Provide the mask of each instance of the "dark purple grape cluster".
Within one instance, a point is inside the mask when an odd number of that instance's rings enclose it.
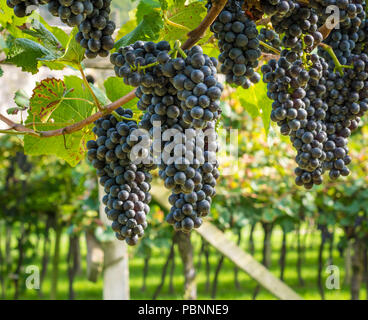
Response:
[[[261,55],[261,51],[259,47],[258,32],[256,25],[252,20],[247,17],[241,7],[244,1],[230,0],[216,19],[210,28],[218,42],[218,46],[221,52],[218,58],[221,64],[220,68],[220,72],[225,74],[227,83],[241,86],[246,89],[250,87],[251,83],[256,83],[260,81],[260,76],[255,70],[258,65],[258,60]],[[212,5],[209,1],[206,8],[210,9]]]
[[[220,174],[218,168],[218,160],[213,161],[214,155],[218,148],[216,141],[216,134],[214,130],[215,126],[215,121],[208,122],[207,130],[212,130],[210,134],[203,139],[193,139],[192,143],[195,143],[199,150],[192,165],[186,169],[192,171],[190,174],[195,185],[193,191],[189,192],[178,192],[174,189],[172,194],[169,198],[169,201],[172,206],[170,211],[166,218],[167,222],[175,227],[173,228],[178,231],[189,232],[194,228],[200,227],[202,223],[202,218],[208,215],[210,211],[212,200],[216,193],[215,186],[218,178]],[[165,170],[160,172],[160,176],[165,179],[165,185],[167,180],[172,178],[175,180],[176,170],[175,166],[168,166]],[[198,158],[198,153],[201,155]]]
[[[93,130],[98,139],[87,141],[87,147],[88,151],[87,155],[88,159],[96,169],[100,184],[104,187],[105,194],[102,201],[106,205],[105,210],[108,219],[112,221],[112,228],[116,233],[116,237],[120,240],[125,240],[128,245],[135,245],[140,237],[144,236],[144,231],[147,227],[146,216],[149,212],[149,203],[151,199],[150,190],[150,184],[152,177],[149,171],[156,168],[148,154],[135,154],[134,148],[141,140],[142,135],[137,133],[138,126],[136,121],[132,120],[126,120],[118,121],[114,115],[106,115],[96,121]],[[124,109],[120,108],[116,110],[118,115],[122,116],[126,119],[132,118],[133,112],[129,109]],[[138,156],[142,161],[136,162]],[[147,159],[147,164],[143,161]]]
[[[220,114],[220,106],[219,101],[223,88],[217,80],[217,60],[209,57],[203,53],[201,47],[197,46],[185,51],[181,57],[172,58],[173,51],[168,42],[162,41],[158,43],[138,41],[132,45],[120,49],[115,53],[111,55],[111,62],[114,66],[115,72],[119,77],[123,77],[125,83],[137,87],[136,94],[139,99],[138,107],[144,114],[139,124],[140,128],[148,130],[153,141],[151,152],[153,157],[159,160],[159,176],[164,182],[165,187],[172,190],[172,197],[181,198],[185,205],[184,209],[173,206],[171,213],[177,209],[177,214],[174,219],[171,214],[167,217],[170,223],[175,220],[175,228],[184,232],[188,232],[194,227],[199,227],[202,222],[200,217],[208,214],[210,209],[210,197],[214,196],[216,181],[219,175],[217,161],[213,159],[218,148],[214,134],[214,125]],[[202,139],[198,139],[199,130],[213,128],[212,133]],[[160,130],[159,139],[155,139],[155,130]],[[200,211],[196,211],[198,200],[203,202],[199,205]],[[196,197],[198,192],[200,200]],[[203,192],[206,196],[202,199]]]
[[[77,26],[79,30],[76,36],[76,41],[86,50],[85,54],[87,58],[94,58],[98,56],[107,57],[110,51],[114,46],[112,35],[116,27],[114,22],[109,19],[111,10],[110,7],[112,0],[25,0],[7,0],[7,5],[13,9],[16,16],[23,17],[29,14],[33,6],[37,6],[46,4],[49,11],[54,17],[59,17],[61,21],[71,27]]]
[[[349,170],[347,166],[351,161],[347,144],[352,131],[357,130],[361,117],[368,111],[368,57],[365,53],[358,56],[351,56],[349,62],[352,63],[353,69],[344,69],[344,74],[330,72],[326,83],[327,91],[327,100],[328,108],[326,116],[326,127],[328,138],[324,145],[324,150],[326,153],[326,160],[324,163],[324,169],[329,171],[329,177],[335,181],[340,175],[345,176],[349,175]]]
[[[324,42],[332,47],[336,56],[341,64],[345,65],[352,54],[360,54],[364,48],[364,44],[366,41],[366,34],[367,30],[365,21],[366,21],[365,5],[357,3],[352,3],[348,1],[340,1],[339,3],[341,8],[340,15],[341,21],[338,29],[333,29],[329,35],[324,41]],[[317,52],[328,62],[332,71],[334,67],[333,61],[327,52],[320,47]]]
[[[303,7],[296,2],[294,5],[294,9],[285,16],[274,15],[270,18],[275,31],[279,34],[284,34],[282,41],[283,46],[297,52],[311,52],[311,50],[323,40],[323,36],[318,30],[318,16],[311,8]]]
[[[314,184],[318,184],[322,183],[322,164],[326,156],[323,150],[323,144],[327,138],[326,127],[324,124],[327,108],[327,104],[323,102],[323,98],[326,93],[324,71],[327,70],[327,65],[323,59],[313,54],[308,57],[311,65],[308,71],[304,66],[303,62],[296,52],[285,50],[281,52],[281,58],[277,61],[272,59],[266,65],[262,66],[263,78],[267,84],[268,96],[274,101],[272,105],[271,120],[277,123],[283,135],[289,135],[294,147],[297,151],[296,161],[298,166],[296,170],[297,177],[295,182],[299,185],[303,185],[307,188],[311,188]]]

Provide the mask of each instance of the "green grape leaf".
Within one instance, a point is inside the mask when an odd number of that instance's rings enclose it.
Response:
[[[37,17],[39,20],[48,31],[52,33],[52,34],[57,40],[61,45],[64,48],[66,48],[69,40],[69,35],[62,29],[56,26],[50,26],[44,19],[44,18],[39,15],[37,15]]]
[[[28,94],[22,89],[18,89],[20,90],[17,90],[14,97],[14,101],[21,110],[24,110],[28,108],[30,104],[30,98]]]
[[[100,103],[104,106],[110,103],[110,101],[106,95],[101,89],[97,87],[92,84],[90,84],[92,90]]]
[[[196,2],[182,7],[174,7],[169,9],[167,13],[167,17],[170,22],[166,21],[160,35],[160,39],[164,39],[168,41],[178,40],[185,41],[187,37],[186,34],[191,30],[197,27],[203,19],[206,14],[206,9],[203,2]],[[177,26],[173,25],[177,23]],[[172,22],[173,24],[169,23]]]
[[[270,116],[272,109],[272,100],[268,98],[267,93],[267,85],[262,80],[256,84],[252,85],[248,89],[244,89],[240,87],[237,88],[237,92],[241,102],[246,110],[252,117],[260,115],[262,119],[264,128],[267,136],[269,131],[270,125]]]
[[[89,91],[85,86],[81,78],[74,76],[64,76],[64,82],[68,100],[64,99],[53,113],[48,122],[42,124],[40,118],[30,113],[26,121],[27,125],[33,123],[32,127],[39,131],[43,131],[59,129],[69,125],[83,120],[96,111],[96,108],[84,100],[92,101],[92,97]],[[31,155],[55,155],[69,163],[71,166],[75,166],[84,158],[86,151],[86,142],[94,138],[92,130],[94,124],[91,124],[78,131],[70,134],[46,138],[41,138],[28,135],[24,137],[24,149],[26,154]],[[70,98],[77,98],[71,101]]]
[[[134,89],[134,88],[125,84],[122,78],[114,77],[110,77],[105,80],[104,85],[107,97],[111,100],[109,101],[115,101],[127,94]],[[135,114],[139,114],[142,112],[137,108],[138,98],[134,98],[123,106],[123,108],[130,108],[134,113]]]
[[[30,100],[30,112],[35,116],[39,117],[43,123],[48,121],[51,115],[58,107],[63,100],[66,93],[66,88],[64,82],[61,80],[53,78],[48,78],[43,80],[34,88],[32,96]]]
[[[25,29],[24,28],[23,33],[27,34],[37,39],[42,42],[43,46],[48,50],[52,52],[58,53],[62,48],[61,44],[58,40],[43,24],[38,21],[32,19],[31,26],[34,29]]]
[[[49,62],[66,65],[73,67],[77,69],[80,67],[80,64],[84,58],[84,55],[85,49],[80,46],[75,39],[75,36],[78,31],[78,28],[74,28],[69,36],[69,39],[64,54],[58,57],[54,57],[50,55],[41,59],[44,62]]]
[[[38,72],[38,61],[37,59],[49,54],[48,50],[40,44],[37,43],[29,39],[19,38],[14,40],[13,44],[7,56],[7,60],[6,61],[14,64],[19,67],[21,67],[23,71],[32,72],[30,73],[34,74]]]
[[[0,67],[0,77],[2,77],[4,73],[3,69]]]
[[[136,14],[137,22],[139,23],[144,20],[144,16],[154,14],[160,11],[161,7],[161,5],[160,1],[156,0],[140,0],[139,5],[138,3]]]
[[[143,16],[142,21],[138,24],[136,28],[129,33],[124,36],[115,43],[115,48],[119,48],[133,43],[139,40],[148,41],[158,40],[159,33],[163,25],[163,21],[161,16],[159,12],[153,11],[148,15]]]

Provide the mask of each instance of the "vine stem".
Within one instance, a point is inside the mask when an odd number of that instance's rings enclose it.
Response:
[[[332,47],[324,43],[320,43],[319,46],[323,48],[331,57],[335,65],[335,70],[336,70],[341,74],[339,75],[343,75],[343,69],[348,68],[348,69],[352,69],[355,68],[351,65],[343,65],[340,63],[333,50]]]
[[[82,67],[83,66],[79,65],[79,70],[82,76],[82,78],[87,88],[90,92],[97,107],[100,111],[103,109],[100,104],[100,103],[92,89],[86,77]]]
[[[112,114],[118,121],[128,120],[126,121],[138,121],[138,119],[133,117],[131,118],[126,117],[119,115],[116,111],[112,111],[111,115]]]
[[[278,55],[280,55],[280,51],[264,42],[264,41],[259,40],[259,44],[264,47],[268,49]]]
[[[126,95],[108,105],[106,105],[104,109],[92,115],[81,121],[65,127],[60,129],[45,131],[36,131],[28,128],[20,124],[18,124],[0,114],[0,120],[6,123],[10,128],[8,129],[13,129],[19,132],[19,134],[27,134],[38,137],[46,138],[68,134],[78,131],[97,120],[106,114],[110,113],[116,109],[130,101],[135,98],[135,94],[136,88]]]
[[[187,34],[188,38],[181,48],[184,50],[190,48],[202,38],[208,28],[215,20],[225,6],[227,2],[227,0],[213,0],[211,8],[208,12],[206,16],[199,25],[198,27],[191,31]]]

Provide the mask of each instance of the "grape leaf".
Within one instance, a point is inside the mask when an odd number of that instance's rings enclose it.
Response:
[[[136,14],[137,22],[139,23],[143,20],[145,15],[155,14],[156,13],[160,11],[161,6],[160,1],[156,0],[140,0],[139,5],[138,3]]]
[[[79,98],[76,100],[64,100],[60,103],[59,107],[55,110],[47,123],[40,123],[40,119],[38,116],[34,117],[33,114],[29,114],[26,123],[33,123],[37,131],[52,130],[62,128],[69,124],[73,124],[86,118],[97,110],[85,101],[79,99],[86,99],[92,102],[92,96],[80,78],[75,76],[64,76],[64,82],[68,98]],[[84,158],[86,150],[86,142],[95,137],[92,131],[93,123],[79,131],[63,136],[58,136],[47,138],[40,138],[28,135],[24,137],[24,149],[26,154],[33,155],[49,155],[53,154],[66,161],[73,167]]]
[[[13,44],[7,56],[7,62],[13,63],[17,66],[22,68],[22,71],[30,72],[34,74],[38,72],[38,61],[37,59],[49,54],[48,50],[40,44],[37,43],[29,39],[19,38],[14,40]]]
[[[167,13],[167,18],[172,22],[178,25],[184,26],[186,29],[172,25],[166,22],[162,31],[160,35],[160,39],[164,39],[168,41],[173,40],[179,40],[183,41],[187,38],[186,34],[191,30],[197,27],[203,19],[206,14],[206,9],[203,2],[196,2],[190,4],[186,6],[180,7],[175,6],[175,7],[169,9]]]
[[[41,81],[41,83],[36,86],[33,91],[33,94],[30,100],[30,111],[34,116],[38,116],[42,122],[47,122],[52,114],[58,107],[63,100],[66,92],[66,88],[64,82],[61,80],[53,78],[48,78]]]
[[[101,89],[97,87],[92,84],[90,84],[92,90],[100,103],[104,106],[110,103],[109,99],[108,98],[105,93]]]
[[[0,67],[0,77],[2,77],[4,73],[3,69]]]
[[[122,78],[114,77],[110,77],[105,80],[104,85],[107,97],[112,101],[115,101],[127,94],[134,89],[134,88],[125,84]],[[137,107],[138,98],[134,98],[123,106],[123,108],[131,108],[135,115],[136,114],[140,114],[141,112]]]
[[[28,108],[30,103],[30,98],[28,94],[22,89],[18,89],[20,90],[17,90],[14,97],[14,101],[17,105],[19,108],[23,109],[23,110]]]
[[[267,86],[262,80],[256,84],[252,85],[249,89],[244,89],[240,87],[237,88],[237,92],[240,100],[247,112],[253,117],[260,115],[262,119],[265,131],[267,136],[268,135],[270,124],[270,115],[272,108],[272,100],[268,98],[267,93]]]
[[[38,21],[32,19],[31,26],[34,29],[25,29],[24,28],[23,33],[27,34],[37,39],[42,42],[43,46],[48,50],[54,52],[58,52],[62,49],[62,45],[61,44],[58,40],[43,24]]]
[[[85,49],[80,46],[75,39],[75,36],[79,29],[75,28],[74,28],[71,33],[70,33],[68,42],[66,47],[65,52],[62,56],[57,57],[53,57],[53,55],[49,55],[39,60],[45,62],[60,63],[64,65],[68,65],[77,69],[79,69],[80,65],[80,64],[84,58],[84,55]]]
[[[163,21],[161,17],[159,12],[152,11],[152,14],[143,16],[142,21],[138,24],[136,28],[129,33],[124,36],[115,43],[115,48],[119,48],[123,46],[126,46],[140,40],[146,41],[157,40],[160,31],[163,26]]]

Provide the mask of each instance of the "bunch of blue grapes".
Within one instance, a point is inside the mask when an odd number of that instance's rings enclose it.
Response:
[[[326,160],[324,164],[324,169],[329,171],[330,178],[334,180],[341,176],[347,176],[350,172],[347,166],[351,161],[351,157],[349,156],[348,139],[353,131],[357,129],[359,125],[360,119],[368,110],[368,56],[365,54],[351,56],[348,61],[354,68],[344,69],[344,74],[329,72],[326,84],[327,92],[326,102],[328,106],[325,122],[328,138],[324,145],[324,150],[326,153]]]
[[[323,59],[314,54],[307,56],[311,65],[308,71],[304,66],[303,61],[297,53],[289,50],[282,50],[280,60],[271,59],[266,65],[262,65],[263,79],[267,84],[267,94],[273,101],[272,105],[271,120],[276,122],[280,128],[280,132],[284,135],[288,135],[293,145],[297,151],[296,162],[298,166],[295,171],[296,175],[296,185],[303,185],[308,189],[312,188],[314,184],[322,184],[323,165],[326,155],[323,149],[323,145],[327,138],[326,129],[324,122],[328,106],[323,99],[326,93],[326,89],[324,85],[325,78],[328,65]]]
[[[86,50],[85,54],[87,58],[94,58],[98,56],[104,57],[108,56],[109,52],[114,46],[112,35],[116,27],[114,22],[109,18],[111,10],[110,7],[112,0],[25,0],[7,0],[7,5],[13,9],[15,14],[19,17],[23,17],[30,14],[35,7],[46,4],[49,12],[55,17],[59,17],[61,21],[71,27],[78,27],[79,31],[76,36],[76,41]]]
[[[97,120],[93,131],[96,135],[96,140],[91,140],[87,142],[87,157],[97,171],[99,182],[104,188],[105,194],[102,200],[106,206],[105,211],[108,219],[112,221],[112,228],[115,232],[117,239],[121,240],[125,240],[128,245],[137,245],[138,239],[142,237],[147,226],[146,216],[149,212],[149,204],[151,200],[150,189],[150,184],[152,177],[149,172],[156,167],[150,159],[148,154],[138,154],[142,161],[135,163],[137,158],[134,151],[134,147],[140,142],[137,132],[138,127],[137,122],[132,119],[133,113],[130,109],[124,109],[120,108],[115,111],[118,115],[125,118],[121,121],[117,120],[114,115],[107,115]],[[148,161],[143,162],[144,158]]]
[[[258,60],[261,55],[258,33],[255,22],[246,16],[242,8],[243,1],[233,0],[229,0],[210,28],[218,42],[218,46],[221,52],[218,58],[221,64],[220,68],[220,72],[225,74],[227,83],[236,85],[248,89],[252,83],[258,83],[261,77],[255,70],[258,65]],[[209,1],[206,8],[210,9],[212,5]]]
[[[189,50],[185,50],[181,56],[173,57],[173,51],[168,42],[162,41],[158,43],[138,41],[132,45],[121,48],[109,58],[114,66],[116,75],[123,78],[125,83],[137,87],[136,94],[139,99],[137,107],[144,112],[138,127],[148,130],[153,141],[151,150],[152,156],[159,161],[159,176],[164,182],[165,187],[171,190],[172,194],[170,202],[173,206],[167,218],[168,222],[174,225],[174,229],[188,232],[202,224],[201,218],[209,213],[211,200],[215,193],[216,180],[219,175],[217,160],[211,161],[218,148],[215,135],[211,133],[213,140],[199,139],[197,129],[214,129],[216,121],[220,115],[220,106],[219,101],[223,87],[217,80],[217,60],[204,54],[200,46],[195,46]],[[155,139],[155,130],[160,130],[160,139]],[[173,202],[174,198],[181,201]]]

